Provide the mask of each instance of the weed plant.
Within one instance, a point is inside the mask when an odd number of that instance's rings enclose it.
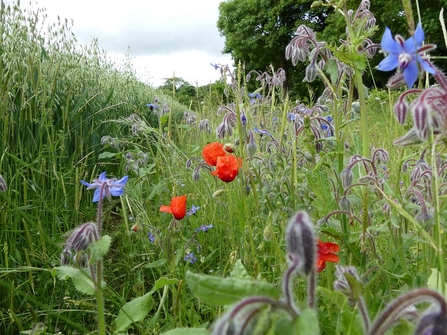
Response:
[[[308,96],[309,103],[290,101],[283,87],[285,73],[282,69],[245,73],[241,63],[234,72],[227,65],[213,64],[221,73],[226,101],[215,105],[211,99],[193,112],[137,80],[129,64],[119,70],[94,43],[81,50],[66,21],[42,34],[46,12],[24,13],[16,6],[2,6],[0,101],[1,134],[0,183],[2,242],[0,278],[0,321],[2,333],[62,334],[89,333],[153,334],[444,334],[446,329],[445,274],[445,138],[445,75],[423,54],[433,46],[422,47],[419,30],[404,49],[408,63],[395,63],[398,69],[385,90],[363,88],[361,75],[368,70],[368,58],[391,43],[385,39],[378,45],[369,38],[376,28],[366,0],[358,8],[348,9],[344,2],[320,4],[335,6],[346,19],[347,35],[340,46],[327,46],[308,28],[300,25],[285,54],[294,62],[307,61],[306,81],[322,80],[326,88],[321,97]],[[408,84],[408,65],[421,65],[440,85],[406,91],[401,84]],[[81,181],[90,188],[96,188],[93,204]],[[246,91],[247,81],[255,81],[259,88],[253,92]],[[116,196],[102,203],[103,194]],[[129,176],[116,181],[112,176]],[[411,110],[413,121],[405,119]],[[390,63],[381,66],[390,71]]]

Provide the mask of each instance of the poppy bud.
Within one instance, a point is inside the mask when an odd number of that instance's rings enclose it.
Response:
[[[221,196],[226,190],[222,189],[218,189],[220,190],[215,191],[212,196],[214,198]]]
[[[235,145],[231,143],[226,143],[223,147],[224,150],[229,153],[234,153],[236,149]]]

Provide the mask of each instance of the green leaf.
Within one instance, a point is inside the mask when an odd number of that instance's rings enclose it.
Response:
[[[125,331],[132,323],[137,322],[145,318],[149,312],[153,301],[151,296],[151,292],[144,295],[133,300],[127,303],[123,306],[119,312],[118,316],[115,320],[116,328],[114,333]]]
[[[269,297],[275,299],[279,298],[279,292],[278,288],[269,283],[257,281],[234,278],[225,278],[196,274],[188,271],[185,276],[185,280],[195,295],[205,302],[215,305],[227,305],[232,304],[248,296],[260,295]]]
[[[210,333],[207,329],[201,328],[177,328],[172,330],[171,330],[166,333],[162,334],[165,335],[209,335]]]
[[[98,240],[90,245],[91,257],[89,263],[91,264],[95,264],[98,260],[102,259],[107,252],[108,252],[111,242],[111,237],[107,235],[103,236]]]
[[[437,291],[442,294],[442,290],[441,275],[437,269],[433,268],[431,270],[431,274],[427,281],[427,287],[431,289]],[[447,292],[447,286],[445,282],[444,284],[445,292]],[[445,296],[446,297],[447,299],[447,296]]]
[[[170,278],[162,277],[156,281],[154,286],[152,290],[149,292],[153,293],[157,290],[167,285],[172,285],[177,284],[179,280],[174,278]]]
[[[70,277],[75,287],[79,292],[91,295],[95,295],[95,288],[94,283],[92,279],[88,273],[80,269],[75,268],[68,266],[61,266],[56,268],[57,273],[57,277],[61,280],[68,280]]]
[[[335,85],[337,81],[338,77],[338,67],[335,59],[334,58],[330,58],[326,63],[324,67],[325,73],[326,71],[329,75],[331,83]]]
[[[238,259],[235,264],[233,269],[230,274],[230,277],[234,278],[245,279],[252,279],[246,270],[240,259]]]
[[[101,161],[101,159],[105,159],[105,160],[116,157],[118,154],[110,152],[104,152],[100,154],[99,155],[98,157]]]
[[[275,334],[280,335],[298,335],[298,329],[295,328],[293,323],[294,323],[292,319],[284,317],[278,320],[275,326]]]
[[[299,329],[300,333],[300,334],[313,335],[318,335],[320,334],[318,320],[316,310],[312,309],[307,308],[307,309],[302,310],[300,315],[294,323],[293,327],[295,328],[293,329]]]

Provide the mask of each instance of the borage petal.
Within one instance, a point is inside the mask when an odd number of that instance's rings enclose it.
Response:
[[[391,31],[388,27],[386,27],[385,32],[383,36],[381,41],[381,45],[382,49],[388,52],[396,54],[400,54],[402,51],[402,46],[397,42],[393,39]]]
[[[403,73],[404,79],[407,84],[409,88],[412,88],[417,79],[418,75],[418,67],[416,62],[414,61],[413,61],[408,64],[408,66],[404,69]]]
[[[383,71],[390,71],[395,69],[398,65],[398,55],[394,54],[390,54],[380,62],[377,68],[378,70]]]

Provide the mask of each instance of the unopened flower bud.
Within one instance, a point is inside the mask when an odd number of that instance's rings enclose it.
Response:
[[[344,189],[348,189],[351,185],[354,177],[352,172],[351,169],[347,168],[343,170],[342,170],[340,174],[340,178]]]
[[[314,227],[307,213],[303,211],[299,211],[291,218],[287,226],[285,239],[287,247],[287,251],[291,254],[298,256],[298,258],[302,260],[304,273],[307,275],[314,269],[316,256],[316,242],[314,234]]]
[[[350,211],[350,203],[349,199],[345,196],[343,196],[339,201],[339,207],[341,210]]]
[[[221,196],[226,190],[224,189],[220,189],[216,191],[215,191],[212,196],[214,198]]]
[[[418,135],[421,140],[426,140],[428,136],[428,130],[427,132],[428,124],[428,120],[429,116],[428,109],[425,103],[418,103],[414,106],[413,111],[413,115],[414,127],[417,132]]]
[[[274,233],[273,231],[273,227],[269,224],[264,228],[263,234],[264,240],[267,242],[271,241],[271,239]]]
[[[340,291],[348,297],[348,302],[351,307],[355,306],[357,302],[361,297],[361,293],[360,290],[362,286],[360,279],[355,267],[351,266],[344,267],[342,266],[336,265],[336,275],[337,279],[334,283],[334,289]]]
[[[312,82],[316,79],[318,70],[316,64],[313,62],[311,62],[306,68],[305,73],[305,77],[304,82]]]
[[[226,143],[223,148],[226,152],[230,153],[234,153],[236,150],[236,148],[234,144],[230,143]]]
[[[6,192],[7,188],[7,186],[6,182],[3,177],[4,176],[0,175],[0,192]]]
[[[394,112],[399,123],[399,124],[403,125],[405,122],[407,114],[408,108],[408,102],[403,98],[399,98],[397,102],[394,106]]]

